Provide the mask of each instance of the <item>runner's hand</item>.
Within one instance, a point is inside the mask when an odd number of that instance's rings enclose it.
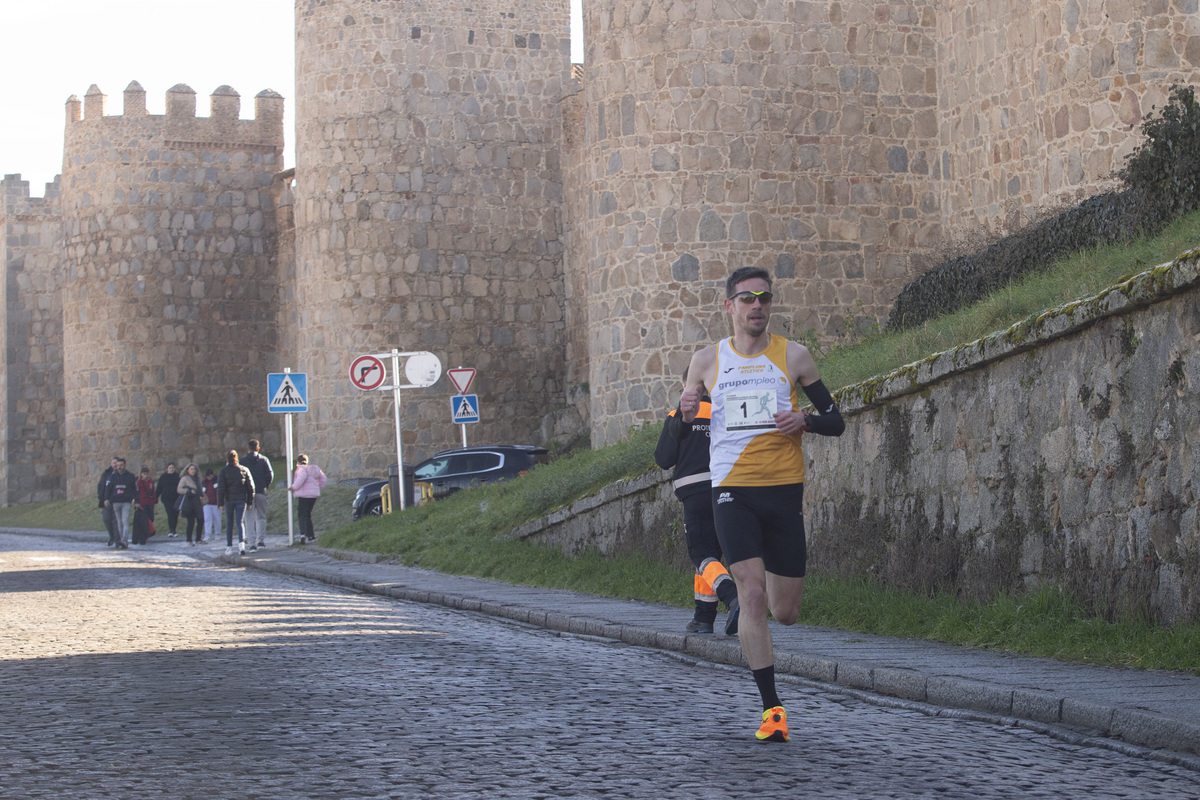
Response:
[[[699,409],[700,403],[700,389],[696,386],[691,386],[682,392],[680,402],[680,409],[681,415],[684,421],[689,423],[694,420]]]
[[[777,429],[784,434],[790,435],[798,433],[806,429],[806,415],[802,412],[787,410],[783,410],[778,412],[774,415],[774,419]]]

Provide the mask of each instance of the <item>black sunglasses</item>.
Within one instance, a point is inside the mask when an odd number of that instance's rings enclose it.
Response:
[[[742,291],[732,296],[730,299],[735,299],[746,305],[752,305],[755,300],[759,300],[762,305],[766,305],[772,303],[773,295],[771,291]]]

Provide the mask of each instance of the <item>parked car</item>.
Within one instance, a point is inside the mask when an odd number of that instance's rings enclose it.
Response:
[[[523,475],[538,463],[542,463],[548,452],[545,448],[529,445],[483,445],[444,450],[417,464],[412,470],[415,482],[429,484],[432,499],[443,498],[460,490],[482,485],[510,480]],[[382,514],[381,489],[388,484],[388,480],[377,480],[363,485],[358,491],[353,502],[353,518],[357,520],[364,516],[377,516]]]

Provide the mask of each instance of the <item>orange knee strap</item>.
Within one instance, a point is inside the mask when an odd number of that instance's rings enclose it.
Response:
[[[701,576],[710,588],[715,586],[723,576],[728,577],[729,574],[724,565],[715,559],[708,559],[703,566]]]

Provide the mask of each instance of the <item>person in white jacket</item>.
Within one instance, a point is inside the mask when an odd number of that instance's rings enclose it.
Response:
[[[312,511],[327,480],[326,476],[317,465],[308,463],[308,455],[300,454],[297,458],[296,466],[292,481],[288,489],[298,501],[298,519],[301,543],[316,540],[312,519]]]

